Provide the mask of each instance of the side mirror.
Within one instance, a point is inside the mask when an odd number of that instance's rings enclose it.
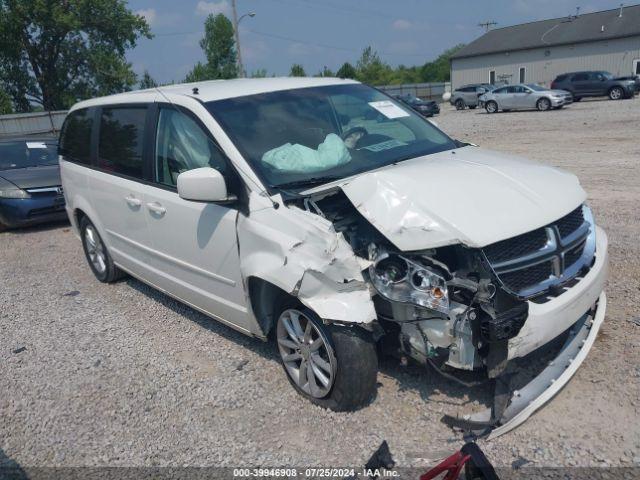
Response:
[[[236,199],[234,196],[229,196],[227,192],[226,183],[224,178],[220,172],[210,167],[203,167],[184,172],[177,176],[177,188],[178,194],[182,199],[201,202],[228,202]]]

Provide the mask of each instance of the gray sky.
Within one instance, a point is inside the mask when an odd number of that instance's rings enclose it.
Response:
[[[579,5],[581,13],[617,8],[621,0],[368,0],[237,0],[239,15],[252,11],[256,13],[255,18],[245,18],[240,25],[242,53],[247,73],[264,67],[270,74],[287,75],[292,63],[301,63],[308,74],[318,73],[325,65],[335,71],[344,61],[355,62],[364,47],[370,45],[391,65],[420,65],[435,58],[443,51],[461,42],[468,43],[482,34],[483,29],[476,25],[481,21],[492,20],[498,22],[498,27],[573,14]],[[203,34],[203,21],[209,13],[224,13],[231,17],[230,0],[130,0],[130,8],[145,16],[156,36],[151,40],[143,40],[127,55],[136,72],[141,74],[146,68],[158,82],[181,81],[196,61],[204,59],[198,43]]]

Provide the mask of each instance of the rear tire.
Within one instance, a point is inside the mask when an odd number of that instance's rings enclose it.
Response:
[[[90,220],[84,215],[80,222],[80,229],[83,248],[87,261],[96,278],[101,282],[106,283],[112,283],[122,278],[127,275],[115,265],[105,245],[96,228]]]
[[[489,114],[494,113],[496,113],[498,110],[498,106],[496,102],[494,101],[488,101],[485,105],[485,109]]]
[[[550,109],[551,107],[551,103],[549,99],[545,98],[540,98],[536,103],[536,108],[540,111],[546,111]]]
[[[290,299],[283,304],[277,317],[276,330],[276,342],[284,370],[290,383],[299,394],[319,406],[336,411],[350,411],[355,410],[367,404],[375,393],[378,365],[375,345],[369,333],[358,327],[348,327],[328,326],[311,310]]]
[[[612,100],[619,100],[624,98],[624,92],[622,88],[620,87],[613,87],[609,90],[608,95],[611,101]]]
[[[573,97],[573,102],[580,102],[582,99],[582,97]]]
[[[464,110],[466,106],[466,105],[464,101],[465,100],[460,99],[456,100],[455,105],[456,110]]]

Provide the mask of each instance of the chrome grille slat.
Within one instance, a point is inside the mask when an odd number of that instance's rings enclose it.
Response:
[[[595,250],[595,228],[591,211],[583,205],[548,226],[484,247],[483,256],[506,290],[522,298],[530,298],[552,287],[563,284],[574,277],[586,266],[590,266]],[[543,235],[546,240],[543,245]]]

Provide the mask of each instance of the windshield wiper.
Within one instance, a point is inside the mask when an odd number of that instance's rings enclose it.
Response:
[[[309,187],[315,186],[331,182],[342,178],[344,177],[332,176],[325,176],[323,177],[311,177],[311,178],[282,183],[275,185],[271,185],[272,188],[285,189],[291,189]]]

